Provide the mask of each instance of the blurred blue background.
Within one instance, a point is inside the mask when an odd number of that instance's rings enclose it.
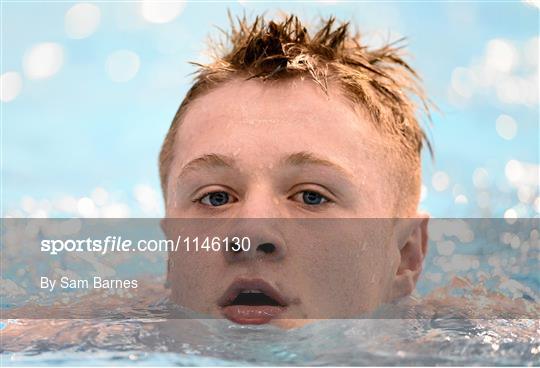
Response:
[[[187,61],[209,61],[204,45],[209,35],[220,35],[215,26],[227,28],[227,9],[236,14],[277,16],[281,11],[297,13],[304,21],[316,22],[320,16],[335,15],[341,20],[350,20],[364,36],[365,42],[373,46],[405,36],[408,40],[409,61],[421,74],[430,97],[440,107],[428,132],[435,149],[435,161],[425,154],[421,207],[436,217],[538,217],[540,212],[539,179],[538,49],[539,8],[534,2],[308,2],[253,3],[248,1],[228,2],[169,2],[144,1],[135,3],[105,2],[2,2],[1,116],[2,120],[2,216],[25,217],[151,217],[163,214],[157,163],[160,146],[172,119],[191,82],[194,69]]]

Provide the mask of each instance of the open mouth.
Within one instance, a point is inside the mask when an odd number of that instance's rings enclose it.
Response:
[[[218,303],[224,316],[234,322],[242,324],[263,324],[268,322],[286,309],[287,303],[283,296],[265,281],[260,279],[238,279],[228,288]]]

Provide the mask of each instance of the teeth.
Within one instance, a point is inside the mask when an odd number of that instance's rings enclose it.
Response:
[[[263,292],[257,289],[247,289],[249,290],[244,290],[240,293],[261,293]]]

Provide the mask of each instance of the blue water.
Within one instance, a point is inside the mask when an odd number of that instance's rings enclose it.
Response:
[[[503,40],[516,50],[519,62],[504,77],[535,80],[539,65],[524,62],[530,40],[538,39],[538,8],[519,2],[464,2],[280,3],[278,7],[268,3],[190,3],[175,21],[165,25],[140,24],[135,3],[97,3],[103,16],[100,28],[89,38],[78,40],[66,38],[63,20],[72,3],[4,3],[4,71],[15,71],[23,76],[23,90],[13,102],[3,104],[3,216],[24,217],[84,217],[77,204],[90,198],[95,209],[90,216],[162,216],[156,160],[163,137],[190,82],[188,60],[199,60],[198,54],[212,24],[226,26],[226,10],[230,7],[234,14],[293,11],[310,19],[331,14],[358,22],[360,31],[391,30],[408,37],[414,65],[421,72],[429,94],[443,112],[435,115],[430,135],[435,146],[435,161],[424,157],[424,197],[420,206],[434,216],[501,217],[510,209],[520,217],[539,216],[538,180],[524,180],[538,175],[538,103],[509,102],[499,99],[496,86],[476,88],[464,104],[452,102],[452,76],[457,67],[472,70],[483,62],[490,40]],[[223,320],[197,320],[117,319],[113,321],[93,320],[1,320],[1,365],[71,366],[150,365],[505,365],[540,366],[540,323],[538,319],[429,319],[369,319],[320,321],[291,331],[270,327],[240,327]],[[416,292],[422,298],[435,288],[448,286],[457,275],[487,290],[505,292],[506,303],[494,300],[505,308],[523,301],[535,306],[539,304],[540,281],[538,233],[520,238],[517,248],[508,243],[475,242],[447,253],[442,245],[432,242]],[[44,81],[26,78],[21,67],[24,56],[32,46],[42,42],[56,42],[65,49],[64,65],[58,74]],[[32,270],[25,258],[28,248],[20,247],[9,250],[2,248],[2,277],[18,281],[13,285],[1,284],[2,308],[24,307],[25,294],[6,298],[16,290],[29,291],[23,280]],[[141,70],[130,83],[114,83],[107,77],[104,66],[109,53],[118,49],[129,49],[141,56]],[[502,113],[515,119],[518,129],[515,137],[509,141],[498,135],[495,124]],[[449,183],[443,191],[435,188],[432,174],[442,171],[448,175]],[[525,174],[517,178],[507,172],[508,164],[517,160]],[[166,53],[155,46],[164,38],[181,46]],[[475,299],[470,289],[449,288],[448,294]],[[150,191],[150,206],[136,194],[141,185]],[[162,259],[145,266],[163,275],[165,265]],[[135,270],[141,265],[122,264],[123,268]],[[34,259],[37,268],[49,266]],[[499,315],[486,311],[487,318]]]
[[[2,354],[4,365],[201,365],[424,365],[517,365],[534,366],[540,364],[539,320],[377,320],[365,319],[361,320],[331,320],[314,323],[298,329],[284,330],[269,326],[263,327],[241,327],[219,320],[180,320],[161,322],[124,321],[96,324],[86,329],[79,326],[78,333],[72,325],[62,332],[67,335],[72,334],[79,340],[69,340],[62,344],[54,343],[54,337],[27,347],[22,352]]]
[[[97,272],[93,262],[76,262],[73,254],[52,257],[35,251],[39,233],[49,234],[47,228],[64,229],[57,224],[77,224],[85,230],[85,224],[94,224],[93,231],[112,233],[107,227],[97,227],[101,223],[121,229],[127,226],[148,236],[146,224],[159,224],[159,219],[77,220],[34,220],[14,219],[3,222],[22,226],[6,227],[2,249],[4,312],[19,310],[18,319],[2,321],[2,365],[104,366],[123,365],[316,365],[503,365],[540,366],[540,240],[537,219],[431,219],[429,228],[430,242],[424,270],[413,296],[389,311],[382,308],[373,315],[346,320],[326,320],[287,330],[272,326],[245,327],[220,319],[197,319],[190,314],[165,318],[175,308],[166,301],[167,290],[163,288],[167,254],[108,255],[103,261],[111,262],[118,274],[140,274],[151,279],[136,297],[118,300],[124,308],[110,308],[111,304],[73,293],[69,296],[50,294],[54,301],[63,303],[72,310],[95,313],[100,319],[24,319],[24,310],[39,301],[52,301],[33,290],[32,275],[44,275],[58,267],[81,274]]]
[[[4,313],[16,311],[17,319],[3,320],[0,325],[2,336],[2,365],[177,365],[515,365],[540,366],[540,239],[537,219],[512,221],[501,219],[432,219],[430,227],[431,240],[424,270],[413,295],[392,306],[384,306],[374,313],[347,320],[320,320],[296,328],[284,329],[273,326],[241,326],[222,319],[206,319],[169,302],[164,284],[166,254],[146,254],[116,259],[110,255],[103,260],[114,263],[118,274],[138,274],[143,282],[137,294],[117,295],[103,302],[90,295],[52,293],[46,297],[32,286],[32,273],[44,274],[60,266],[67,270],[74,269],[80,274],[96,272],[94,264],[86,270],[83,263],[75,263],[73,254],[66,258],[45,256],[34,253],[30,237],[25,238],[25,244],[9,240],[19,227],[5,227],[3,251],[2,309]],[[68,311],[89,312],[85,319],[31,319],[27,308],[59,301],[69,307]],[[22,229],[36,238],[39,232],[28,225],[53,226],[66,220],[21,220],[4,221],[16,225],[23,224]],[[128,224],[138,223],[137,231],[144,229],[143,224],[158,222],[150,220],[121,220]],[[119,229],[121,221],[103,222]],[[453,239],[454,248],[446,249],[448,239]],[[119,308],[111,308],[118,301]]]

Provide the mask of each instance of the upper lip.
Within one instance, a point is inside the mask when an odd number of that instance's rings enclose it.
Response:
[[[279,305],[283,306],[287,306],[287,302],[286,298],[273,287],[269,283],[262,279],[253,279],[239,278],[234,281],[227,289],[220,299],[218,301],[218,305],[222,307],[230,305],[241,292],[248,290],[258,290],[262,292],[268,296],[276,301]]]

